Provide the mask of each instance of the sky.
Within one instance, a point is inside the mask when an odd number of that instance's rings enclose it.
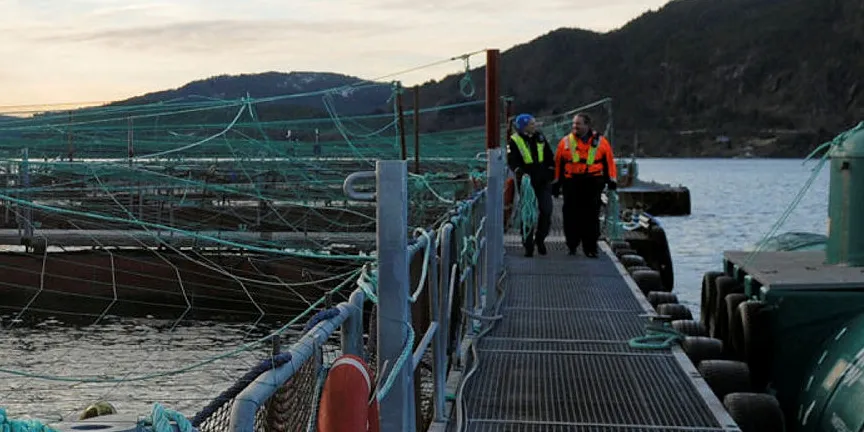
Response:
[[[329,0],[0,0],[0,112],[47,105],[99,103],[117,100],[149,92],[179,87],[190,81],[215,75],[280,71],[315,71],[343,73],[370,79],[487,48],[508,49],[561,27],[576,27],[603,32],[617,28],[646,11],[659,8],[669,0],[425,0]],[[397,77],[408,86],[464,70],[464,62],[450,62]],[[483,65],[486,57],[481,55],[470,58],[471,67]]]

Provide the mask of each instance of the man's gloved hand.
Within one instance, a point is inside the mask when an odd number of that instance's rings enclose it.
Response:
[[[616,191],[617,189],[617,183],[615,180],[611,180],[611,179],[607,181],[607,186],[610,191]]]

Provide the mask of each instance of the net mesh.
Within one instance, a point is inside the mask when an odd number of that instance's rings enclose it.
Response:
[[[349,173],[374,170],[377,159],[418,159],[420,170],[409,175],[409,230],[439,224],[455,203],[483,187],[485,128],[480,124],[464,129],[432,132],[418,131],[419,155],[414,147],[413,115],[423,118],[484,110],[483,101],[473,95],[456,104],[405,112],[404,130],[399,130],[395,92],[400,90],[391,84],[368,83],[301,95],[223,100],[194,97],[148,104],[119,104],[60,112],[3,112],[14,117],[0,117],[0,244],[3,344],[14,347],[9,356],[21,359],[28,348],[21,343],[33,334],[17,330],[56,316],[67,324],[84,325],[90,335],[111,330],[119,315],[167,320],[140,347],[138,361],[112,362],[110,349],[101,353],[105,362],[96,375],[69,365],[88,366],[79,344],[54,348],[57,362],[46,362],[38,355],[2,371],[11,391],[22,398],[12,405],[21,415],[35,399],[47,407],[55,403],[67,421],[90,404],[122,393],[136,382],[160,383],[151,387],[184,388],[195,400],[177,399],[174,406],[190,416],[263,356],[267,339],[261,333],[288,334],[312,314],[347,298],[363,265],[374,260],[375,204],[346,199],[342,184]],[[313,409],[320,368],[340,355],[335,334],[257,414],[256,430],[305,430]],[[249,329],[219,348],[187,357],[179,364],[154,362],[176,347],[177,329],[201,319],[235,320],[247,323]],[[432,420],[431,360],[427,352],[416,373],[420,423],[427,426]],[[199,425],[202,431],[227,431],[232,404],[230,399]],[[539,119],[549,139],[567,134],[572,112]],[[388,110],[366,115],[347,114],[347,107],[370,98],[370,90]],[[128,391],[132,412],[158,399],[145,385]],[[368,364],[376,369],[375,311],[366,314],[371,330],[367,345]],[[58,399],[68,384],[97,389],[78,400]],[[414,308],[415,328],[425,330],[429,326],[428,305],[421,300]],[[196,385],[192,372],[227,377],[206,389]],[[374,191],[374,184],[357,185],[358,191]]]

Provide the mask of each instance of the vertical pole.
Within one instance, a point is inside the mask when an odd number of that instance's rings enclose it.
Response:
[[[419,175],[420,171],[420,143],[419,139],[420,121],[419,123],[420,115],[419,85],[415,85],[413,95],[414,99],[413,100],[414,111],[413,111],[415,155],[414,154],[415,161],[414,172]]]
[[[498,80],[499,76],[498,63],[500,56],[499,50],[495,49],[487,50],[486,77],[486,145],[487,149],[493,149],[499,147],[499,108],[498,104],[499,100],[499,95]]]
[[[134,155],[134,138],[133,121],[132,117],[127,117],[127,143],[128,163],[131,168],[132,165],[132,159]]]
[[[485,311],[489,312],[497,302],[497,282],[503,257],[503,161],[500,145],[500,112],[498,104],[499,100],[499,67],[500,53],[498,49],[487,50],[486,77],[486,118],[487,174],[486,225],[485,229],[487,237],[485,267],[486,292]]]
[[[70,130],[72,126],[71,126],[73,119],[73,114],[71,110],[69,113],[69,125],[67,125],[67,134],[68,154],[68,158],[69,162],[73,162],[74,152],[74,139],[73,135]]]
[[[505,105],[505,113],[506,131],[504,139],[505,141],[512,133],[512,125],[511,121],[512,113],[512,99],[507,98]]]
[[[433,399],[434,413],[433,422],[445,421],[446,387],[446,375],[448,371],[447,362],[447,342],[449,335],[449,327],[448,304],[447,300],[449,292],[449,258],[450,238],[452,231],[452,224],[446,223],[441,228],[440,245],[438,241],[438,236],[433,237],[436,249],[433,249],[434,265],[430,267],[430,286],[437,288],[433,292],[432,305],[437,309],[433,310],[433,319],[438,322],[438,328],[433,340]],[[440,256],[435,252],[440,249]]]
[[[348,299],[352,309],[349,316],[344,322],[342,326],[341,337],[341,349],[343,354],[350,354],[365,359],[363,347],[363,304],[365,300],[365,294],[359,290],[355,290]]]
[[[401,156],[401,160],[407,160],[407,152],[405,132],[404,125],[404,111],[402,95],[402,90],[401,83],[397,83],[397,93],[396,97],[398,120],[398,127],[400,136]]]
[[[32,207],[27,204],[23,209],[23,232],[21,244],[29,245],[32,241],[33,236]],[[24,148],[22,158],[22,162],[20,166],[21,185],[25,190],[30,188],[31,184],[29,165],[29,148]],[[26,193],[22,198],[26,200],[30,193]]]
[[[408,328],[411,324],[409,299],[408,224],[407,204],[408,200],[407,179],[407,161],[378,161],[376,190],[377,200],[377,238],[379,273],[378,295],[379,299],[377,328],[378,338],[378,371],[384,370],[384,362],[388,365],[382,380],[391,374],[396,374],[392,387],[380,402],[381,432],[414,432],[416,428],[415,417],[413,371],[410,361],[400,366],[396,361],[407,347],[413,346],[413,340],[409,340]]]

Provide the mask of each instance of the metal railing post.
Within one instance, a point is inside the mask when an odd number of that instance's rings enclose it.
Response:
[[[438,318],[440,323],[433,349],[434,362],[435,366],[433,370],[435,382],[435,421],[444,421],[446,398],[446,378],[449,363],[447,353],[450,331],[451,309],[451,296],[450,290],[451,280],[451,245],[453,229],[452,223],[448,222],[439,228],[441,233],[440,254],[436,267],[440,270],[437,276],[439,292],[438,300],[439,308]],[[441,385],[440,391],[437,385]]]
[[[411,326],[408,248],[408,216],[407,163],[403,161],[377,161],[377,235],[378,257],[378,319],[377,323],[378,345],[377,371],[385,373],[379,380],[385,383],[389,374],[396,374],[392,386],[380,402],[381,432],[414,432],[416,428],[413,375],[410,359],[400,366],[397,361],[406,349],[410,350],[413,345],[407,330]]]
[[[343,324],[341,330],[341,349],[343,354],[349,354],[357,356],[366,360],[365,351],[363,347],[363,307],[365,300],[365,294],[359,289],[353,292],[349,299],[348,304],[351,309],[349,316]]]
[[[485,268],[486,292],[486,301],[483,313],[490,313],[497,301],[497,288],[496,284],[500,274],[504,256],[503,239],[504,230],[503,225],[503,188],[504,162],[502,148],[488,149],[487,170],[487,185],[485,209],[486,215],[486,225],[484,229],[487,240],[485,255]]]

